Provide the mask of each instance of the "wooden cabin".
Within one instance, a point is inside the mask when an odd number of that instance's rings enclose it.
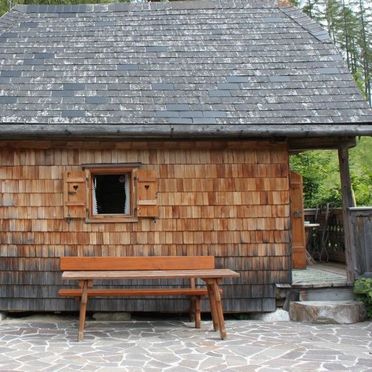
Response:
[[[59,268],[59,257],[69,256],[214,255],[218,266],[239,271],[240,279],[226,280],[223,287],[225,312],[255,312],[275,310],[275,283],[291,283],[293,252],[301,259],[296,240],[291,231],[299,212],[291,203],[301,192],[297,176],[290,177],[288,160],[291,153],[314,148],[338,148],[344,165],[345,209],[347,205],[347,148],[354,145],[355,136],[372,134],[372,113],[359,93],[339,54],[324,31],[297,9],[278,5],[275,0],[225,0],[135,4],[119,4],[64,6],[17,6],[0,20],[0,222],[0,311],[75,311],[78,304],[72,299],[58,298],[57,291],[63,285]],[[90,311],[149,311],[186,312],[190,303],[182,299],[106,299],[91,300]],[[178,282],[167,282],[162,285],[182,285]]]

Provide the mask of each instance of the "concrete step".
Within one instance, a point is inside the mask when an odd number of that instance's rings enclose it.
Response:
[[[289,315],[291,320],[295,321],[316,323],[349,324],[364,321],[366,317],[366,311],[363,303],[356,301],[297,301],[295,302],[291,302],[289,308]]]
[[[326,288],[308,288],[299,290],[299,301],[350,301],[354,300],[354,296],[352,287],[330,287]]]

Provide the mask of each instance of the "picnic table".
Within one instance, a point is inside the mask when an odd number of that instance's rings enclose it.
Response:
[[[124,296],[163,296],[182,295],[196,297],[207,295],[209,299],[214,330],[219,330],[221,339],[226,338],[226,332],[222,304],[220,284],[224,278],[239,277],[238,273],[228,269],[215,269],[214,264],[214,257],[206,256],[199,257],[195,256],[183,257],[156,257],[67,257],[61,258],[62,280],[75,280],[79,282],[79,288],[59,290],[59,294],[63,296],[71,296],[80,298],[79,333],[78,340],[82,340],[84,336],[87,303],[89,297]],[[94,281],[133,280],[143,280],[171,279],[188,279],[192,282],[200,278],[205,284],[205,288],[198,288],[194,286],[177,288],[154,288],[148,289],[140,288],[130,289],[126,288],[120,289],[94,288]],[[200,304],[198,310],[200,320]]]

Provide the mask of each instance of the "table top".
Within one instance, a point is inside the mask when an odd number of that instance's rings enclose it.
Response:
[[[62,279],[67,280],[84,280],[105,279],[109,280],[114,279],[155,279],[184,278],[219,279],[231,277],[239,277],[240,274],[229,269],[205,269],[201,270],[151,270],[129,271],[65,271],[62,275]]]

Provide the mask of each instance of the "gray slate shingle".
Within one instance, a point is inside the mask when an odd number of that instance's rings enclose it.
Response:
[[[269,126],[284,133],[292,127],[306,126],[306,131],[311,131],[311,123],[319,132],[319,124],[338,124],[352,131],[355,122],[355,133],[360,133],[360,124],[364,123],[371,132],[372,113],[359,93],[338,52],[323,29],[297,9],[278,7],[276,0],[204,0],[133,4],[114,4],[63,6],[45,6],[37,5],[19,6],[0,19],[0,133],[13,125],[20,124],[24,130],[37,124],[69,130],[87,125],[92,131],[113,126],[132,126],[130,131],[146,134],[145,125],[149,133],[174,131],[179,128],[200,134],[207,126],[216,126],[215,133],[231,132],[231,128],[236,127],[236,133],[255,131],[270,133]]]

